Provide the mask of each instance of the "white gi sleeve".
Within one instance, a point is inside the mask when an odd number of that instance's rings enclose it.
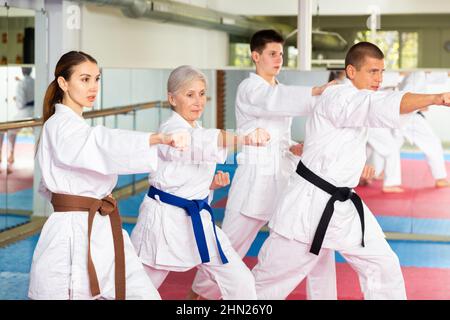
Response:
[[[191,144],[189,148],[183,151],[178,150],[165,145],[159,145],[159,157],[164,160],[169,161],[179,161],[198,164],[207,162],[220,163],[225,163],[227,156],[227,149],[218,146],[218,138],[220,131],[219,129],[189,128],[189,129],[181,128],[176,131],[187,130],[191,136]],[[167,128],[161,128],[161,132],[166,133],[167,130],[174,130]]]
[[[426,79],[427,77],[424,71],[417,71],[419,72],[415,72],[411,73],[404,77],[404,79],[399,83],[398,87],[400,91],[407,91],[415,93],[425,93],[426,89]]]
[[[49,201],[51,201],[51,197],[52,193],[46,186],[45,183],[42,178],[39,183],[38,192],[39,194]]]
[[[23,80],[19,82],[16,88],[16,105],[17,109],[24,109],[27,103],[26,98],[25,85],[24,80]]]
[[[156,170],[158,158],[157,157],[157,146],[149,146],[149,138],[151,133],[147,133],[117,129],[110,129],[103,126],[99,126],[91,127],[84,122],[64,121],[57,121],[59,122],[47,123],[49,127],[46,128],[45,133],[50,141],[55,161],[72,168],[86,169],[107,175],[112,174],[124,174],[147,173]]]
[[[442,71],[432,71],[434,72],[427,73],[426,76],[426,84],[430,85],[437,84],[446,84],[448,81],[448,72]]]
[[[398,128],[400,120],[400,103],[405,92],[379,92],[368,90],[358,90],[352,87],[335,86],[327,89],[322,95],[316,108],[317,112],[330,120],[337,127],[351,127]]]
[[[208,204],[211,206],[214,196],[214,190],[210,190],[208,197]]]
[[[273,117],[302,116],[309,115],[312,111],[315,100],[311,93],[313,87],[299,86],[289,86],[281,84],[272,86],[262,81],[256,81],[244,80],[239,86],[236,98],[236,108],[249,115],[257,117]]]

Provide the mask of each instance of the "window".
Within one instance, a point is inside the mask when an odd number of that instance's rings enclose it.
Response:
[[[252,63],[250,51],[250,47],[248,43],[231,43],[230,46],[230,65],[232,66],[243,67],[248,67],[252,66]]]
[[[418,64],[418,32],[401,32],[401,68],[417,68]]]
[[[287,59],[287,66],[289,67],[296,68],[297,66],[298,50],[297,48],[293,46],[289,46],[287,52],[288,50],[287,55],[284,56],[284,59]]]
[[[385,55],[385,63],[386,69],[412,68],[416,68],[418,63],[418,32],[386,31],[377,31],[374,36],[370,30],[365,30],[357,33],[354,43],[357,43],[363,41],[367,41],[375,43],[382,50]]]

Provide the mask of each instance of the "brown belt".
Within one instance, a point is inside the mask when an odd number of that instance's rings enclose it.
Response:
[[[109,214],[112,231],[115,255],[115,294],[116,300],[124,300],[126,296],[125,273],[125,262],[124,245],[121,220],[117,206],[116,200],[110,196],[104,198],[100,200],[95,198],[81,196],[53,193],[51,202],[56,212],[84,211],[88,211],[88,272],[91,292],[92,296],[96,296],[100,294],[99,282],[91,256],[90,241],[93,222],[96,212],[104,216]]]

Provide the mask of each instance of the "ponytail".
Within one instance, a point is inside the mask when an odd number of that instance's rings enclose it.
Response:
[[[43,118],[44,124],[55,112],[55,104],[61,102],[63,97],[63,92],[59,86],[56,79],[51,82],[46,91],[44,99],[43,108]]]

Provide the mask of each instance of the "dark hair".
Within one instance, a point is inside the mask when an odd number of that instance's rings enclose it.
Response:
[[[54,114],[55,110],[55,104],[61,102],[64,95],[64,93],[57,83],[57,78],[62,77],[68,81],[73,73],[74,67],[84,62],[89,61],[97,64],[97,61],[91,56],[83,52],[79,51],[70,51],[61,56],[56,66],[54,75],[55,79],[51,82],[46,91],[44,99],[43,108],[43,117],[44,123]]]
[[[346,55],[345,62],[345,69],[349,65],[353,65],[358,71],[363,63],[365,58],[368,57],[379,59],[384,59],[384,55],[382,51],[375,44],[368,42],[359,42],[351,47],[348,51]]]
[[[281,34],[274,30],[268,29],[266,30],[261,30],[256,32],[251,38],[250,43],[250,47],[251,51],[257,51],[258,53],[262,53],[267,43],[271,43],[272,42],[284,44],[284,39]]]
[[[343,69],[331,69],[330,72],[328,80],[329,83],[331,81],[339,78],[340,74],[344,73],[346,71]]]
[[[21,70],[22,70],[22,74],[25,76],[29,76],[31,74],[32,70],[32,68],[28,67],[22,67]]]

